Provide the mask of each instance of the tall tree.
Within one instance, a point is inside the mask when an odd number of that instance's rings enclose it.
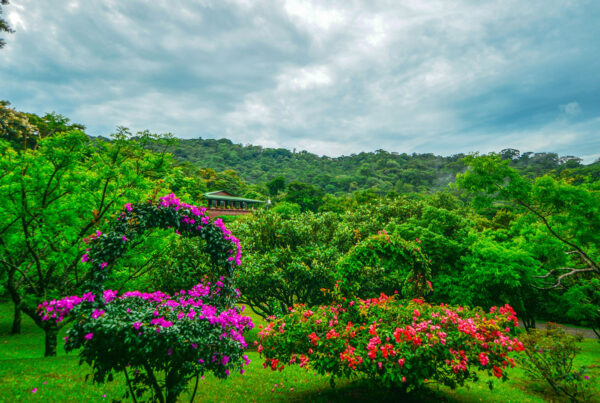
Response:
[[[0,192],[3,196],[3,202],[0,206],[0,253],[1,269],[5,271],[6,287],[15,305],[44,330],[46,337],[45,356],[56,355],[56,337],[60,326],[51,321],[42,321],[37,308],[41,301],[79,292],[87,280],[89,267],[80,260],[85,246],[81,239],[99,229],[112,213],[121,208],[125,202],[142,200],[150,196],[160,180],[167,174],[166,170],[170,165],[167,155],[146,151],[139,143],[150,135],[145,135],[139,140],[127,140],[128,133],[123,130],[110,141],[94,141],[81,131],[73,130],[41,139],[37,148],[16,151],[5,142],[0,142]]]
[[[482,205],[510,205],[531,216],[545,229],[547,235],[560,242],[567,258],[562,266],[548,267],[546,273],[539,277],[547,281],[545,289],[566,289],[580,281],[587,282],[595,278],[600,278],[600,252],[598,248],[600,244],[600,184],[596,182],[574,185],[568,181],[559,179],[546,175],[532,181],[520,175],[518,171],[510,167],[507,160],[502,161],[500,156],[493,154],[485,156],[470,156],[464,160],[471,168],[458,178],[458,186],[475,194],[475,203]],[[597,305],[595,314],[596,328],[600,325],[600,308]]]

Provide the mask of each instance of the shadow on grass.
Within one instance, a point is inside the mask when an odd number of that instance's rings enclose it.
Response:
[[[358,380],[354,382],[333,388],[327,388],[323,390],[310,391],[299,393],[294,396],[294,401],[327,402],[396,402],[400,401],[405,402],[456,402],[456,400],[450,399],[442,393],[428,388],[424,388],[410,393],[406,393],[399,389],[395,388],[387,388],[374,386],[365,380]]]

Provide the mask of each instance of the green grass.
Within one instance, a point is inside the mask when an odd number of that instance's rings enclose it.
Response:
[[[57,357],[43,358],[43,334],[29,318],[24,318],[22,335],[9,335],[13,307],[8,303],[0,303],[0,401],[48,401],[53,402],[108,401],[122,399],[125,387],[121,377],[106,385],[95,385],[85,379],[90,367],[78,365],[78,358],[75,354],[65,355],[60,345]],[[208,376],[201,381],[195,401],[218,402],[282,401],[314,401],[318,402],[353,401],[397,401],[401,397],[392,391],[371,388],[362,381],[339,381],[335,389],[330,388],[329,379],[297,367],[287,367],[282,373],[263,369],[259,355],[252,351],[248,354],[252,362],[244,375],[235,374],[225,381]],[[528,381],[520,369],[516,368],[509,372],[511,380],[505,383],[494,379],[495,390],[490,391],[485,381],[490,378],[483,374],[481,381],[456,390],[430,385],[421,393],[408,397],[414,401],[484,402],[538,402],[555,400],[546,386]],[[592,339],[581,342],[582,352],[577,358],[576,365],[594,365],[600,368],[600,344]],[[184,395],[182,401],[188,401],[190,396]],[[253,315],[253,319],[260,320],[259,316]],[[37,392],[31,393],[35,387]]]

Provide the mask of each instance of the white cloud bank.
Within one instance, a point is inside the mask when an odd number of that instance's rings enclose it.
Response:
[[[132,1],[103,0],[43,2],[31,0],[14,0],[6,8],[8,19],[17,32],[7,37],[7,45],[0,53],[0,96],[21,109],[41,113],[54,110],[86,125],[91,133],[106,135],[118,125],[173,133],[180,137],[227,137],[237,142],[301,149],[332,156],[382,148],[391,151],[449,154],[514,147],[526,151],[550,151],[581,156],[591,163],[600,153],[600,83],[599,70],[600,4],[594,1],[429,1],[242,1]]]

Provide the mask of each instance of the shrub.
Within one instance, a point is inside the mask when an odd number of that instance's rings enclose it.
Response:
[[[135,398],[149,393],[154,401],[174,402],[191,379],[200,377],[207,372],[212,372],[216,377],[225,378],[235,369],[243,373],[242,362],[249,363],[248,359],[243,353],[247,346],[242,334],[253,327],[250,317],[241,315],[241,309],[234,307],[229,309],[230,303],[222,292],[224,284],[220,281],[213,285],[201,283],[187,291],[181,291],[172,297],[159,291],[153,293],[127,292],[117,297],[116,291],[105,290],[102,296],[106,303],[98,307],[98,296],[88,293],[80,297],[74,296],[44,304],[42,309],[58,310],[58,320],[68,313],[78,319],[65,337],[65,348],[67,352],[80,350],[80,360],[93,367],[93,380],[98,383],[111,381],[115,372],[124,372],[129,390],[128,396]]]
[[[289,218],[294,215],[300,214],[301,210],[300,204],[292,203],[283,201],[278,203],[273,207],[272,206],[271,211],[280,215],[285,218]]]
[[[397,301],[394,296],[389,297],[382,293],[377,299],[345,299],[335,295],[336,303],[311,309],[301,305],[295,306],[288,315],[270,322],[259,332],[258,351],[265,357],[264,366],[276,370],[283,370],[287,364],[297,364],[302,367],[311,368],[322,374],[331,374],[332,385],[336,377],[351,377],[361,374],[385,386],[393,386],[408,391],[418,388],[430,379],[452,387],[463,384],[468,380],[477,381],[477,371],[486,371],[503,380],[507,379],[504,369],[515,364],[508,355],[509,351],[521,351],[524,346],[515,338],[511,338],[510,333],[518,323],[514,311],[507,305],[500,308],[493,307],[488,314],[480,309],[431,305],[419,299]]]
[[[93,267],[86,294],[43,303],[38,307],[43,321],[61,322],[67,315],[74,320],[73,328],[67,332],[65,347],[67,351],[79,350],[80,363],[87,362],[92,368],[94,381],[101,383],[112,380],[114,372],[123,372],[129,389],[127,393],[135,402],[137,397],[150,394],[153,401],[174,402],[192,378],[196,378],[195,393],[199,377],[208,370],[218,377],[227,377],[232,369],[241,369],[242,361],[249,362],[243,351],[247,347],[242,333],[254,326],[249,317],[241,316],[241,310],[234,306],[239,294],[232,284],[234,264],[240,265],[241,252],[238,241],[219,219],[212,221],[203,213],[207,210],[181,202],[171,193],[156,202],[126,204],[111,229],[104,234],[99,231],[83,240],[89,246],[81,260]],[[197,285],[190,290],[177,293],[172,297],[160,291],[149,293],[134,291],[117,296],[117,292],[104,289],[105,281],[110,278],[112,266],[130,245],[135,245],[145,232],[153,228],[172,229],[183,236],[205,240],[207,253],[214,268],[226,272],[230,277],[222,277],[213,284],[207,281]]]
[[[547,328],[543,330],[532,330],[521,338],[525,349],[525,356],[521,358],[521,363],[528,376],[533,380],[546,382],[552,389],[556,395],[566,397],[573,401],[588,401],[592,397],[590,376],[586,374],[589,368],[581,367],[578,371],[573,369],[573,362],[580,349],[576,344],[577,338],[568,334],[556,324],[548,323]]]

